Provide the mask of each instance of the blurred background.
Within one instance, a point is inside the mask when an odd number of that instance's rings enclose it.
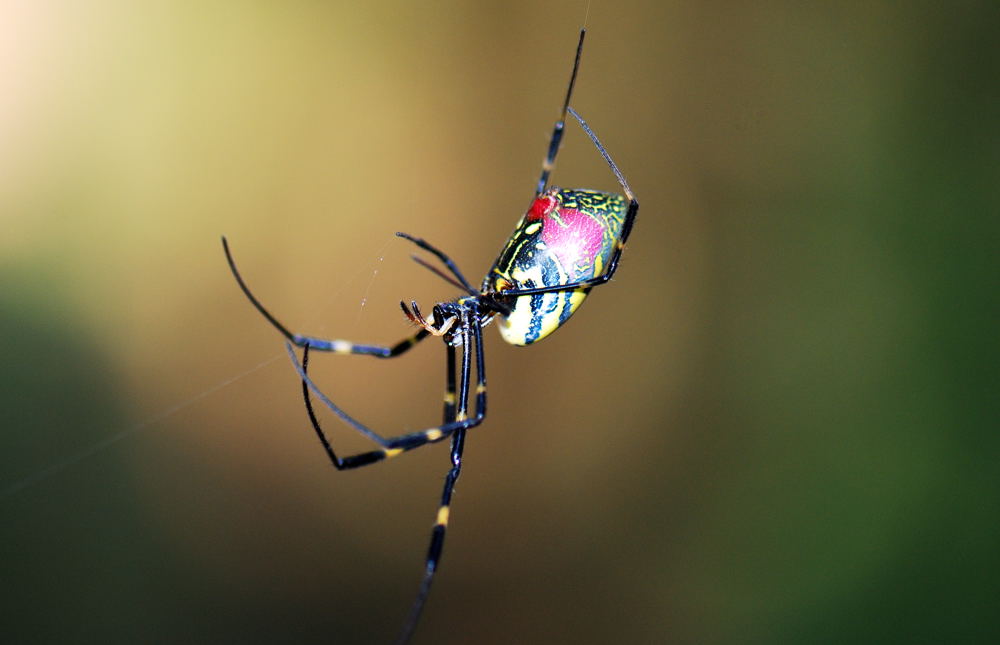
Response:
[[[420,235],[446,250],[477,283],[530,201],[584,19],[589,30],[574,104],[597,132],[632,184],[643,207],[619,272],[559,333],[528,349],[509,347],[490,329],[486,336],[491,416],[469,436],[443,562],[415,643],[783,643],[996,642],[1000,548],[996,250],[1000,164],[995,3],[757,3],[594,2],[480,3],[12,2],[0,9],[0,558],[2,633],[11,643],[387,643],[402,624],[418,585],[449,450],[442,444],[366,470],[335,473],[311,432],[281,338],[244,300],[226,266],[218,237],[226,233],[248,283],[287,326],[302,333],[387,344],[411,332],[397,301],[414,298],[425,306],[456,296],[452,288],[415,264],[398,230]],[[432,340],[397,361],[316,355],[313,374],[336,402],[388,435],[438,423],[444,370],[440,345]],[[578,128],[570,124],[554,183],[616,191],[615,179]],[[328,413],[325,427],[345,454],[369,445]]]

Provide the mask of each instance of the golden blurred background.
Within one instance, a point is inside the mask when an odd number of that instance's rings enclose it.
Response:
[[[395,635],[416,592],[449,450],[441,444],[366,470],[335,473],[312,433],[279,335],[247,304],[226,267],[218,237],[225,233],[250,286],[287,326],[302,333],[387,344],[410,332],[397,301],[453,299],[452,288],[411,262],[395,230],[420,235],[446,250],[477,283],[531,198],[583,20],[589,29],[574,105],[595,129],[634,187],[643,207],[619,272],[560,333],[525,351],[486,334],[491,416],[469,436],[441,569],[415,643],[831,643],[996,642],[1000,522],[996,307],[998,166],[996,3],[762,3],[554,2],[462,3],[62,2],[6,3],[0,11],[0,427],[0,570],[6,643],[384,643]],[[444,354],[434,340],[396,361],[316,355],[313,374],[335,401],[387,435],[425,427],[439,420]],[[554,180],[558,185],[616,190],[614,178],[577,126],[570,125]],[[327,413],[325,427],[345,454],[368,447],[362,438]]]

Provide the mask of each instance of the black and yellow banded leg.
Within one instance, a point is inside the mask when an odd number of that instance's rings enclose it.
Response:
[[[452,465],[447,475],[433,529],[425,567],[425,576],[432,576],[437,567],[441,554],[450,513],[450,507],[454,486],[460,474],[466,430],[461,428],[452,435],[451,458]],[[479,366],[482,359],[482,343],[477,343],[477,391],[477,409],[485,414],[485,373]],[[460,405],[446,405],[444,416],[444,423],[454,422],[458,417],[467,415],[467,397],[468,391],[466,386]],[[449,387],[454,402],[454,361],[449,357],[450,376]],[[462,383],[468,384],[469,366],[466,360],[463,364]],[[429,590],[430,580],[426,584]],[[477,329],[473,334],[479,334]]]
[[[581,29],[579,40],[575,56],[574,64],[561,113],[560,118],[556,121],[550,141],[547,154],[544,160],[541,175],[536,190],[536,197],[540,196],[545,191],[551,172],[554,168],[557,155],[559,151],[565,127],[566,116],[578,72],[585,34],[585,29]]]
[[[443,424],[447,424],[455,421],[456,409],[457,402],[456,397],[456,368],[455,364],[456,352],[454,346],[446,345],[446,385],[443,403]]]
[[[403,644],[407,642],[415,629],[430,591],[431,586],[441,558],[450,512],[451,501],[455,485],[460,475],[466,433],[466,429],[459,429],[453,433],[450,457],[451,467],[446,476],[439,506],[432,531],[426,559],[424,573],[418,593],[406,622],[397,639],[397,644]],[[445,406],[445,424],[467,416],[467,405],[469,389],[469,351],[464,351],[457,409]],[[481,363],[482,357],[480,328],[470,330],[466,327],[462,345],[468,347],[470,340],[469,335],[475,336],[477,368],[477,412],[485,409],[485,373]],[[449,413],[454,414],[452,418],[448,417]]]
[[[420,329],[414,334],[391,346],[363,345],[340,339],[330,340],[294,334],[288,339],[294,344],[300,347],[309,347],[316,350],[340,354],[348,354],[369,355],[378,358],[393,358],[404,353],[430,334],[426,329]]]
[[[459,429],[468,429],[479,425],[485,417],[485,374],[483,366],[477,359],[482,356],[482,339],[477,327],[475,332],[464,331],[476,345],[477,365],[477,409],[474,417],[469,418],[463,401],[467,400],[469,389],[468,373],[472,350],[468,343],[464,343],[462,352],[463,376],[459,384],[459,392],[458,401],[461,406],[461,412],[457,414],[454,421],[423,430],[394,437],[383,437],[355,419],[330,400],[314,383],[300,364],[291,344],[286,344],[286,349],[293,365],[305,385],[332,411],[346,423],[379,445],[383,450],[365,458],[370,463],[395,456],[428,443],[433,443],[443,440]]]
[[[286,349],[292,362],[300,377],[316,397],[343,421],[385,449],[385,458],[393,457],[428,443],[434,443],[445,439],[458,429],[467,429],[477,426],[482,422],[484,415],[478,412],[473,418],[459,418],[454,422],[394,437],[383,437],[355,419],[334,403],[320,390],[304,371],[295,354],[291,344],[286,344]]]
[[[320,425],[312,404],[307,380],[302,380],[302,386],[305,405],[311,424],[331,462],[339,470],[352,469],[375,463],[401,454],[405,449],[401,447],[375,450],[341,458],[337,456]],[[454,423],[456,416],[456,368],[455,364],[456,352],[454,347],[446,345],[446,388],[444,398],[443,424]],[[480,372],[477,387],[477,409],[485,413],[485,392],[484,375]],[[309,346],[304,347],[302,363],[302,372],[308,375]],[[481,343],[477,347],[477,363],[481,358]]]
[[[339,470],[347,470],[373,464],[396,456],[425,444],[442,440],[447,437],[441,429],[447,425],[387,440],[386,447],[345,457],[339,457],[334,450],[321,427],[312,404],[310,393],[310,381],[303,378],[302,383],[305,406],[312,426],[331,462]],[[451,400],[454,401],[454,348],[449,348],[449,361],[452,366],[450,384],[447,391],[451,393]],[[308,345],[303,352],[302,373],[307,376],[309,349]],[[454,402],[451,411],[452,426],[462,425],[454,422]],[[470,421],[470,427],[481,421],[482,415]],[[446,408],[446,419],[449,413]]]
[[[307,382],[303,380],[302,385],[305,406],[311,423],[315,432],[330,460],[337,470],[346,470],[364,466],[384,460],[402,452],[402,449],[379,449],[341,458],[337,456],[320,425],[312,405]],[[304,347],[302,366],[304,374],[308,371],[309,346]]]
[[[231,271],[242,291],[254,307],[283,335],[293,344],[303,348],[308,346],[316,350],[341,354],[353,354],[368,355],[380,358],[393,358],[404,353],[430,334],[427,330],[423,329],[391,346],[367,345],[336,339],[323,339],[292,333],[269,312],[250,290],[237,268],[229,248],[227,239],[222,237],[224,251]]]
[[[487,410],[487,398],[486,394],[487,390],[485,369],[484,364],[484,353],[482,341],[482,331],[481,327],[476,327],[471,331],[475,337],[475,346],[477,370],[476,395],[476,415],[485,417]]]
[[[421,605],[415,607],[414,626],[429,590],[431,580],[440,560],[450,513],[451,500],[455,484],[460,474],[466,430],[462,428],[453,434],[450,458],[452,465],[446,476],[439,507],[436,515],[425,565],[425,577],[418,600]],[[460,404],[445,405],[444,423],[454,422],[460,416],[467,416],[467,388]],[[469,365],[463,362],[463,383],[468,384]],[[454,361],[449,360],[450,374],[454,374]],[[450,379],[450,390],[454,398],[454,380]],[[483,380],[482,371],[477,368],[478,380]]]
[[[432,583],[440,561],[449,519],[452,494],[461,471],[462,459],[466,430],[460,430],[453,433],[451,456],[452,465],[446,477],[441,500],[437,513],[426,558],[425,569],[418,595],[412,607],[408,618],[396,642],[401,645],[407,642],[415,629],[429,594]]]

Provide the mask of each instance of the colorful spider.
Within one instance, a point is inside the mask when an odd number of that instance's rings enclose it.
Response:
[[[453,301],[437,303],[426,318],[415,302],[400,304],[406,318],[420,328],[415,334],[392,346],[361,345],[342,340],[329,340],[294,334],[282,324],[252,294],[237,269],[224,236],[222,242],[231,271],[251,304],[288,339],[287,350],[301,378],[306,410],[313,427],[333,465],[339,470],[366,466],[451,437],[451,468],[447,474],[431,537],[422,584],[398,641],[406,642],[415,628],[439,563],[449,517],[452,492],[460,473],[466,432],[482,422],[486,414],[486,381],[481,329],[497,318],[501,336],[512,345],[527,346],[557,330],[578,309],[593,287],[606,283],[614,274],[639,208],[627,181],[591,129],[569,104],[579,67],[585,32],[582,28],[560,120],[556,122],[532,204],[518,224],[477,291],[448,256],[424,240],[402,233],[396,233],[438,258],[450,275],[416,257],[418,262],[467,294]],[[307,373],[310,350],[388,358],[399,356],[430,335],[442,338],[446,351],[446,380],[443,425],[394,437],[383,437],[344,412],[313,383]],[[561,144],[567,112],[575,118],[611,168],[625,195],[582,189],[564,189],[546,186]],[[338,456],[328,441],[313,411],[310,390],[337,416],[377,444],[379,449],[344,457]],[[475,414],[468,416],[472,352],[476,363]],[[292,344],[303,348],[302,364],[297,359]],[[461,348],[460,367],[456,373],[456,357]]]

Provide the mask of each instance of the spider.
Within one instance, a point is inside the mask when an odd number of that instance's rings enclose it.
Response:
[[[613,276],[640,206],[623,175],[589,126],[569,104],[579,68],[586,29],[581,29],[570,80],[559,120],[555,124],[532,202],[477,291],[448,256],[422,239],[403,233],[396,234],[436,257],[446,269],[447,273],[414,255],[413,259],[466,294],[455,300],[437,303],[425,317],[415,301],[400,303],[404,316],[419,329],[412,335],[391,346],[362,345],[343,340],[328,340],[292,333],[270,313],[252,293],[237,268],[225,236],[222,241],[228,264],[240,288],[255,308],[287,339],[286,348],[300,377],[306,410],[313,428],[335,469],[356,469],[394,457],[424,445],[451,438],[451,467],[446,477],[417,596],[397,642],[404,643],[411,636],[425,604],[441,556],[455,483],[460,475],[466,433],[485,419],[487,401],[482,329],[496,318],[502,338],[515,346],[529,346],[554,332],[578,309],[593,287],[607,283]],[[398,357],[429,336],[441,337],[447,350],[443,423],[429,429],[387,438],[357,421],[329,399],[307,375],[310,350],[388,358]],[[585,189],[563,189],[547,184],[561,144],[567,113],[577,121],[616,176],[624,195]],[[310,392],[345,422],[378,445],[378,449],[343,457],[337,455],[317,420]],[[475,413],[469,417],[472,353],[475,357]],[[293,345],[303,348],[302,362],[298,361]]]

